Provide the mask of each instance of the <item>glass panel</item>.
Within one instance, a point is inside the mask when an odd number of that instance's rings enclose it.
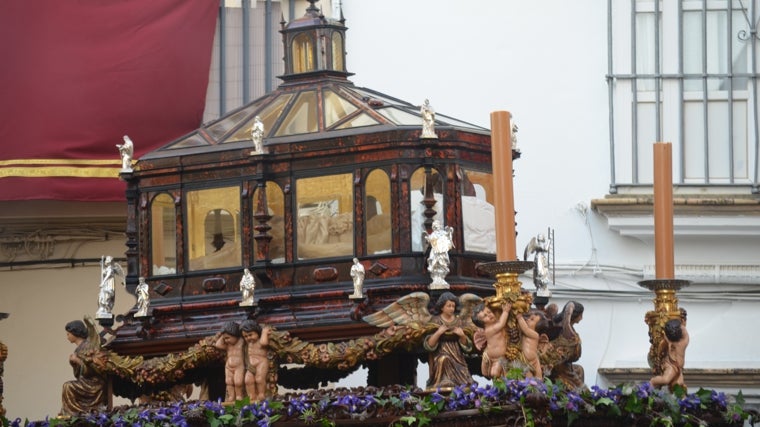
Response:
[[[391,213],[390,180],[387,174],[381,170],[374,170],[367,177],[365,187],[365,209],[366,221],[367,253],[371,254],[391,253],[391,238],[392,234],[391,221]]]
[[[188,246],[189,270],[197,270],[226,267],[241,266],[241,246],[239,233],[240,199],[240,187],[229,187],[189,191],[187,196],[188,226]]]
[[[270,244],[269,259],[274,263],[283,263],[285,260],[285,238],[284,215],[284,194],[280,187],[274,182],[268,181],[266,185],[266,193],[268,212],[272,217],[268,223],[271,228],[268,233],[272,237]],[[252,211],[254,214],[258,211],[257,204],[259,188],[257,188],[254,193]],[[258,247],[254,238],[254,254],[257,253],[256,247]],[[254,217],[254,226],[257,224]]]
[[[653,12],[649,13],[636,13],[636,74],[642,74],[653,75],[656,71],[656,66],[655,57],[656,53],[655,46],[656,41],[655,34],[655,26],[656,14]],[[655,89],[653,78],[645,81],[639,81],[637,88],[640,91],[651,91]]]
[[[301,73],[315,70],[314,69],[314,61],[313,44],[309,34],[303,33],[295,37],[292,43],[292,55],[293,73]]]
[[[383,101],[385,104],[394,105],[411,105],[406,102],[378,92],[365,88],[358,88],[354,87],[353,90],[360,95],[359,98],[372,98]]]
[[[208,146],[209,144],[203,137],[196,133],[194,133],[186,138],[177,142],[172,145],[165,148],[166,150],[185,148],[201,146]]]
[[[422,234],[426,232],[424,225],[425,218],[424,214],[425,206],[422,202],[424,198],[425,184],[425,173],[424,168],[418,168],[412,175],[410,182],[410,202],[412,251],[423,251],[423,243]],[[443,207],[444,207],[443,190],[443,180],[436,170],[431,170],[431,178],[433,185],[433,195],[436,201],[432,208],[436,211],[433,219],[439,221],[443,227],[444,224]]]
[[[352,174],[345,174],[308,178],[297,179],[297,255],[299,259],[305,259],[354,255],[353,241],[354,241]]]
[[[233,114],[226,118],[221,119],[220,121],[208,127],[207,131],[214,139],[218,140],[231,129],[237,125],[249,114],[253,111],[255,106],[250,106]]]
[[[276,121],[279,117],[287,103],[293,96],[293,94],[283,94],[274,100],[258,114],[264,125],[264,130],[265,136],[269,134]],[[251,140],[251,131],[255,117],[255,116],[250,118],[248,123],[242,127],[231,137],[224,142],[242,141]]]
[[[683,66],[685,74],[694,74],[698,75],[702,73],[702,37],[686,36],[689,35],[702,34],[702,27],[701,12],[683,12],[683,30],[684,34],[683,41]],[[702,79],[685,79],[683,88],[687,91],[701,91],[702,87]]]
[[[357,110],[357,107],[338,95],[334,92],[330,90],[323,90],[324,100],[325,107],[324,105],[325,126],[329,127],[347,116]]]
[[[462,196],[463,234],[466,251],[496,254],[496,246],[495,223],[493,184],[493,176],[489,173],[463,169],[461,182],[462,188]]]
[[[357,116],[353,118],[348,120],[344,123],[335,128],[338,129],[343,129],[359,127],[366,126],[370,126],[380,124],[373,118],[366,113],[362,113]]]
[[[449,116],[443,115],[436,112],[436,121],[444,122],[445,123],[460,127],[472,128],[476,129],[480,129],[488,131],[488,129],[466,122],[455,119]]]
[[[152,264],[152,275],[161,275],[176,274],[176,215],[174,202],[172,198],[169,194],[164,193],[156,196],[151,204],[151,236]]]
[[[400,125],[422,125],[422,119],[419,115],[415,115],[399,109],[390,107],[388,108],[377,109],[376,111],[381,114],[389,120],[394,123]]]
[[[287,116],[277,131],[276,136],[290,135],[315,132],[318,130],[318,123],[316,91],[304,91],[299,95]]]
[[[339,71],[345,71],[343,59],[343,39],[341,34],[335,31],[332,35],[332,69]]]

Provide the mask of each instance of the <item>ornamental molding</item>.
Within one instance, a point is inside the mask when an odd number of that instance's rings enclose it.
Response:
[[[760,236],[760,199],[744,195],[738,196],[725,196],[711,197],[689,196],[673,197],[674,207],[673,230],[674,236],[710,236],[735,237]],[[595,199],[591,201],[592,208],[606,218],[609,229],[617,232],[622,236],[634,237],[644,241],[652,241],[654,234],[653,199],[652,195],[608,196],[603,199]]]

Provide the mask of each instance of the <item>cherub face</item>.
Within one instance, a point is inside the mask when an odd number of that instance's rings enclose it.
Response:
[[[252,331],[248,332],[244,331],[242,334],[243,338],[246,342],[251,343],[255,342],[259,340],[260,336],[256,331]]]
[[[526,319],[526,322],[529,326],[534,327],[541,319],[539,315],[534,313],[530,313],[532,314],[527,315],[525,319]]]
[[[484,324],[489,324],[494,322],[495,320],[495,316],[494,314],[489,307],[485,307],[477,314],[477,318]]]
[[[225,344],[236,344],[239,338],[234,336],[227,333],[223,333],[222,335],[222,339]]]

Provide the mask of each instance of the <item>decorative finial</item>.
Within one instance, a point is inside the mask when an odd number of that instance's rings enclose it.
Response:
[[[317,8],[315,4],[315,3],[320,0],[307,0],[310,4],[310,5],[306,10],[307,13],[311,13],[311,14],[319,12],[319,8]]]

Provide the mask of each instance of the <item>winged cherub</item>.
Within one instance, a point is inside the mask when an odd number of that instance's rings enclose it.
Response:
[[[379,327],[402,326],[414,329],[424,329],[422,336],[422,346],[428,353],[429,377],[426,387],[427,390],[450,390],[459,385],[473,383],[464,355],[473,351],[472,333],[475,328],[471,320],[472,308],[482,302],[482,298],[470,293],[457,296],[450,292],[443,292],[429,312],[430,296],[423,292],[416,292],[401,298],[381,311],[364,317],[366,322]]]

